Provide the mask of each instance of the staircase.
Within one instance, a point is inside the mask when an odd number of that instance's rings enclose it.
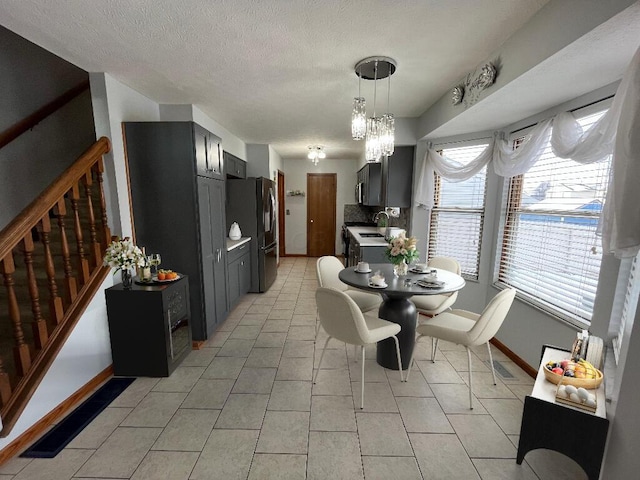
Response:
[[[102,266],[103,253],[111,238],[107,217],[103,183],[103,155],[111,150],[109,140],[103,137],[93,145],[0,233],[0,414],[3,426],[0,437],[7,436],[85,309],[108,274],[109,268]]]

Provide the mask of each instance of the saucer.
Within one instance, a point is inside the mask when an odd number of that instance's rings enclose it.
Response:
[[[386,283],[381,285],[377,285],[370,282],[369,283],[369,287],[374,288],[382,289],[387,287],[388,285]]]
[[[422,274],[426,274],[430,273],[431,270],[430,269],[424,270],[420,270],[415,268],[411,268],[410,271],[413,273]]]
[[[366,270],[359,270],[356,268],[353,270],[357,273],[369,273],[373,270],[370,269]]]

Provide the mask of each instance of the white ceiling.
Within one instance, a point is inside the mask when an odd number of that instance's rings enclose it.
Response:
[[[549,0],[264,0],[134,0],[89,1],[85,0],[3,0],[0,4],[0,21],[4,26],[89,72],[105,72],[159,103],[193,104],[247,143],[269,143],[284,158],[303,158],[308,144],[324,144],[329,158],[359,158],[364,144],[350,139],[350,118],[352,101],[359,84],[352,68],[360,59],[374,55],[391,56],[399,64],[391,82],[391,111],[398,117],[419,117],[451,87],[484,60],[537,12]],[[363,82],[363,95],[372,103],[372,82]],[[459,128],[448,126],[448,134]]]

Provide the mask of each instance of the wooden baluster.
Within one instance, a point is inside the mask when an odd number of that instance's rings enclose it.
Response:
[[[0,405],[4,406],[9,400],[11,396],[11,390],[12,392],[9,376],[4,369],[3,359],[0,355]]]
[[[85,255],[83,242],[84,242],[79,210],[80,191],[77,183],[74,184],[71,190],[71,205],[74,217],[74,227],[77,245],[78,261],[78,269],[81,285],[86,284],[89,280],[90,276],[89,265]]]
[[[93,267],[99,267],[102,263],[102,248],[97,238],[95,219],[95,215],[93,209],[92,194],[91,189],[93,182],[90,170],[83,178],[89,218],[89,227],[90,239],[93,263]]]
[[[34,245],[31,231],[23,238],[24,259],[27,271],[27,278],[33,316],[33,321],[32,326],[35,345],[37,349],[42,349],[46,343],[48,336],[48,332],[46,322],[42,319],[40,304],[39,292],[33,266],[33,259]]]
[[[103,181],[104,163],[101,157],[95,165],[100,196],[101,207],[103,235],[103,244],[102,246],[104,250],[109,244],[111,240],[111,236],[110,229],[108,225],[107,210],[106,205],[106,201],[104,193],[104,179]]]
[[[53,259],[51,252],[49,235],[51,231],[51,223],[47,214],[41,219],[39,231],[44,249],[45,268],[46,270],[50,295],[49,300],[49,314],[51,320],[55,326],[62,320],[64,313],[62,298],[58,296],[58,290],[55,275],[55,269]]]
[[[65,228],[65,224],[66,206],[64,198],[59,200],[54,208],[54,213],[57,218],[60,232],[61,243],[66,289],[66,299],[69,304],[73,302],[77,296],[77,286],[76,279],[72,274],[72,268],[68,243]]]
[[[1,268],[4,279],[4,283],[7,289],[8,309],[9,317],[13,325],[14,337],[15,342],[14,351],[16,370],[19,376],[24,376],[29,369],[31,362],[29,348],[25,341],[21,323],[20,311],[14,288],[13,274],[15,271],[15,266],[12,253],[10,253],[1,262],[2,268]]]

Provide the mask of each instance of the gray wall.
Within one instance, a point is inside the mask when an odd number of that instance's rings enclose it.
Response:
[[[0,150],[0,230],[4,227],[85,150],[95,141],[95,135],[90,93],[87,91],[30,130]],[[0,127],[3,131],[87,78],[89,74],[0,26],[0,92]]]

